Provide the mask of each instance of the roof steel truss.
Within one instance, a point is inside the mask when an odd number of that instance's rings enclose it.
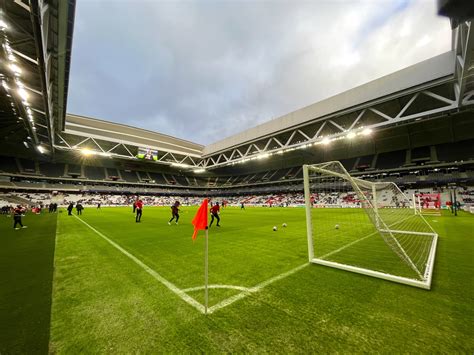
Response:
[[[352,109],[319,118],[308,122],[303,125],[286,130],[276,132],[271,136],[260,138],[215,154],[205,157],[203,166],[209,169],[227,165],[231,165],[257,159],[262,159],[274,154],[282,154],[288,151],[307,148],[313,145],[324,144],[332,140],[347,138],[350,132],[354,135],[365,134],[367,129],[375,129],[398,124],[404,122],[436,116],[460,108],[455,89],[454,83],[451,81],[407,94],[402,93],[397,97],[358,106]],[[472,93],[466,93],[463,105],[472,103]]]
[[[82,153],[107,157],[136,160],[139,146],[126,143],[108,141],[90,137],[79,136],[62,132],[63,133],[56,133],[55,143],[54,147],[58,150]],[[185,168],[196,169],[203,168],[203,160],[186,154],[181,154],[173,152],[159,151],[157,163]]]

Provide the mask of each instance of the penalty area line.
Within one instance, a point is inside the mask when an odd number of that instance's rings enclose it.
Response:
[[[110,239],[86,222],[77,216],[72,215],[77,219],[118,250],[133,261],[142,268],[149,274],[166,287],[178,296],[187,303],[195,308],[202,313],[206,312],[205,311],[204,306],[188,295],[180,289],[175,285],[167,280],[155,271],[132,254]]]

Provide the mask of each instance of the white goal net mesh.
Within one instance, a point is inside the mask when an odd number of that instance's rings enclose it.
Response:
[[[437,235],[424,218],[418,213],[410,201],[394,183],[377,183],[366,181],[352,177],[338,161],[315,165],[305,166],[305,196],[307,208],[308,236],[310,259],[313,262],[405,283],[426,288],[430,287]]]

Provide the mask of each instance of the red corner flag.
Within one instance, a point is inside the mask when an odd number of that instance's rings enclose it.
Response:
[[[208,219],[208,198],[204,199],[195,216],[192,221],[192,223],[194,226],[194,232],[192,238],[194,240],[195,240],[197,236],[198,230],[203,230],[207,229]]]

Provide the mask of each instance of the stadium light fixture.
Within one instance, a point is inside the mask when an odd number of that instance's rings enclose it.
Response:
[[[8,25],[6,23],[3,19],[0,19],[0,29],[3,30],[8,29]]]
[[[84,148],[79,151],[85,156],[90,156],[95,154],[95,152],[94,151],[87,148]]]
[[[38,151],[42,154],[44,154],[46,152],[45,148],[40,145],[39,145],[36,147]]]
[[[193,170],[195,174],[196,173],[202,173],[206,171],[206,170],[202,168],[200,169],[195,169]]]
[[[352,139],[356,137],[356,133],[354,132],[349,132],[346,137],[349,139]]]
[[[107,152],[102,152],[98,154],[105,157],[111,157],[112,154]]]
[[[329,144],[331,140],[327,137],[326,137],[320,142],[324,145],[328,145]]]
[[[373,131],[371,131],[373,130],[369,128],[365,128],[362,132],[363,135],[366,136],[370,135]]]
[[[20,87],[17,91],[20,97],[25,101],[28,99],[28,94],[25,89],[21,88]]]
[[[264,153],[260,154],[255,158],[260,159],[265,159],[269,157],[271,155],[268,153]]]
[[[10,69],[16,74],[21,74],[22,72],[22,70],[15,64],[10,64]]]
[[[2,80],[2,85],[7,91],[11,89],[10,88],[5,80]]]
[[[190,168],[193,167],[187,164],[181,163],[171,163],[171,166],[178,167],[186,168]]]

